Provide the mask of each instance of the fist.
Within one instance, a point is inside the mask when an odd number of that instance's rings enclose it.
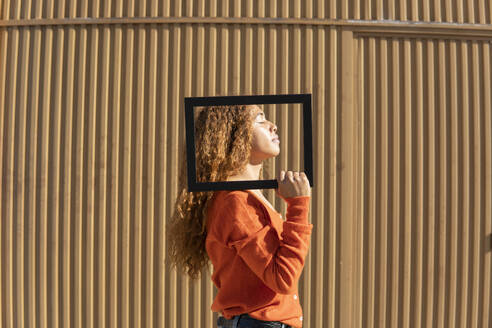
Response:
[[[304,172],[300,172],[286,171],[282,170],[277,180],[279,188],[275,191],[279,196],[285,200],[287,198],[299,196],[311,196],[311,188],[307,177]]]

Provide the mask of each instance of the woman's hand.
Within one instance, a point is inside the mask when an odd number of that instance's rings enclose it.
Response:
[[[277,178],[278,186],[279,186],[276,192],[279,196],[285,200],[286,198],[300,196],[311,196],[311,188],[307,177],[304,172],[298,173],[300,172],[286,171],[282,170],[279,177]]]

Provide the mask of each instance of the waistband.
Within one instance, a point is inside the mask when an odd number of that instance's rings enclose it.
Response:
[[[270,328],[291,328],[291,326],[285,324],[277,321],[264,321],[256,319],[251,317],[247,314],[243,314],[236,316],[231,319],[227,319],[224,317],[218,317],[217,324],[218,328],[241,328],[245,327],[252,328],[263,328],[261,327]]]

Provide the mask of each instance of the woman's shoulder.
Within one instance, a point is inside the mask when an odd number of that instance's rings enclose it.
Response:
[[[241,199],[241,198],[245,199],[247,198],[249,194],[247,191],[243,190],[220,190],[222,191],[217,191],[214,193],[214,197],[218,199],[233,198],[237,198]]]
[[[245,190],[234,190],[232,191],[219,191],[214,194],[213,202],[217,210],[218,209],[240,207],[252,211],[256,212],[260,209],[262,209],[265,205],[259,200],[257,196],[252,195],[252,193]]]
[[[222,242],[227,243],[229,239],[234,240],[241,239],[255,233],[266,225],[270,221],[263,210],[246,191],[238,190],[234,191],[219,191],[214,193],[213,201],[208,211],[207,228],[208,234],[213,235],[220,239]]]
[[[219,191],[215,192],[212,199],[212,203],[209,208],[209,215],[214,216],[233,215],[234,217],[253,216],[264,216],[265,214],[260,203],[251,195],[247,191],[241,190],[235,190],[233,191]]]
[[[243,206],[248,204],[248,198],[249,196],[248,192],[241,190],[226,191],[218,191],[214,192],[212,199],[211,210],[215,211],[224,209],[224,207],[228,207],[233,206],[239,204],[243,205]]]

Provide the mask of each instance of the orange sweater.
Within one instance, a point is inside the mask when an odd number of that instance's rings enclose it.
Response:
[[[312,226],[308,221],[310,196],[299,196],[286,199],[288,204],[285,222],[280,214],[265,204],[252,192],[244,191],[219,191],[214,194],[208,213],[206,249],[214,268],[212,279],[218,291],[212,306],[212,311],[221,312],[228,319],[238,314],[247,313],[257,319],[269,321],[280,321],[294,327],[302,327],[302,312],[298,295],[298,281],[301,274],[308,249]]]

